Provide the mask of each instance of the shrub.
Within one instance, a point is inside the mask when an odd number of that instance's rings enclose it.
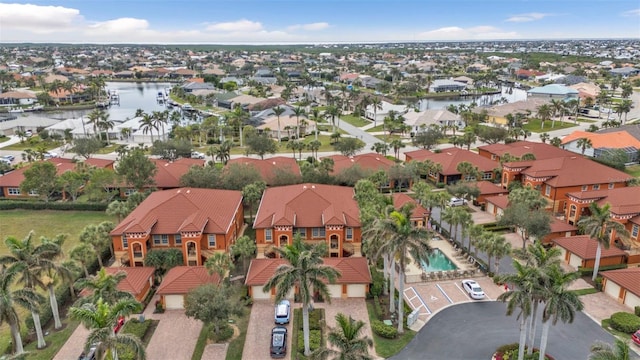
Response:
[[[309,335],[309,340],[310,350],[313,351],[317,350],[320,347],[322,339],[322,331],[318,329],[312,330],[310,328]],[[298,335],[297,342],[297,348],[300,353],[304,353],[304,333],[301,329],[297,334]]]
[[[380,318],[382,315],[383,314],[379,299],[379,297],[375,295],[373,300],[374,302],[374,311],[375,313],[377,318]]]
[[[373,266],[370,267],[370,272],[372,275],[372,284],[370,288],[369,293],[371,296],[376,297],[381,295],[384,287],[384,281],[385,283],[384,275]]]
[[[496,353],[505,353],[509,351],[516,350],[519,348],[519,343],[511,343],[513,344],[509,344],[503,345],[496,349]]]
[[[635,306],[634,311],[635,315],[640,317],[640,306]]]
[[[103,203],[89,203],[67,202],[54,202],[56,201],[45,202],[29,200],[2,200],[0,203],[0,210],[26,209],[27,210],[63,210],[70,211],[68,210],[87,211],[99,211],[104,212],[109,204]]]
[[[384,324],[381,320],[373,320],[371,323],[372,331],[377,335],[384,338],[393,339],[397,337],[398,333],[396,328],[392,326]]]
[[[620,269],[627,268],[627,264],[617,264],[615,265],[601,266],[598,271],[600,272],[610,270]],[[593,272],[593,268],[587,268],[579,267],[578,270],[583,277],[586,276],[592,276]]]
[[[220,342],[224,342],[232,337],[234,333],[234,329],[230,326],[226,324],[219,329],[219,333],[217,335],[214,331],[214,327],[211,328],[211,332],[209,337],[212,341],[220,343]]]
[[[631,334],[640,329],[640,318],[634,314],[629,313],[625,312],[616,312],[611,317],[610,326],[614,329],[626,333]]]

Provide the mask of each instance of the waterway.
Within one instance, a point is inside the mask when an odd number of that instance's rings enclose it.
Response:
[[[443,109],[451,105],[459,106],[461,104],[469,105],[474,102],[479,106],[490,106],[494,101],[499,101],[504,98],[509,103],[528,99],[527,98],[527,94],[525,90],[514,88],[503,87],[500,94],[476,96],[470,96],[446,98],[434,99],[423,99],[418,104],[418,108],[422,111],[429,109]]]

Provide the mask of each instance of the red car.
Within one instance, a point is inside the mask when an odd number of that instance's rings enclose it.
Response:
[[[639,330],[632,334],[631,338],[634,343],[639,346],[640,346],[640,330]]]
[[[120,316],[117,321],[116,325],[114,327],[114,332],[117,334],[121,329],[125,323],[125,318],[122,316]]]

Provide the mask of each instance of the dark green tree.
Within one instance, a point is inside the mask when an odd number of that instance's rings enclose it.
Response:
[[[213,326],[215,334],[219,334],[222,327],[227,326],[230,317],[234,315],[240,315],[242,311],[241,305],[232,298],[232,292],[229,287],[222,285],[207,284],[196,288],[187,294],[184,304],[186,316],[194,318],[201,321],[208,326]]]
[[[48,202],[53,194],[59,190],[57,171],[55,164],[51,162],[46,161],[44,162],[39,162],[35,163],[26,170],[24,172],[24,179],[20,186],[21,192],[26,193],[35,193],[42,199]]]
[[[343,156],[353,156],[364,148],[364,143],[358,139],[349,137],[350,138],[343,138],[336,142],[334,145],[335,150],[340,152]]]
[[[80,156],[84,157],[85,159],[89,159],[93,155],[99,151],[103,146],[102,140],[96,138],[90,137],[84,138],[78,138],[73,140],[73,146],[71,150]]]
[[[274,154],[277,152],[278,146],[274,141],[265,135],[255,134],[257,135],[247,137],[246,142],[247,147],[248,145],[248,152],[251,153],[256,154],[262,158],[260,159],[264,159],[264,155],[269,154]]]
[[[124,179],[127,185],[139,191],[143,191],[143,188],[151,186],[155,184],[155,180],[154,178],[157,173],[156,165],[146,156],[143,150],[139,148],[135,148],[125,153],[119,158],[117,167],[116,168],[116,173]]]

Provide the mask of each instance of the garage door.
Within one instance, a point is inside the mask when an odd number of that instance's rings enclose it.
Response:
[[[182,295],[165,295],[165,308],[168,309],[183,309],[184,307],[184,296]]]
[[[495,212],[494,204],[490,203],[487,203],[487,207],[486,208],[488,213],[489,213],[493,215],[495,215],[494,210]]]
[[[328,285],[328,288],[331,298],[341,298],[342,290],[342,285],[338,284],[334,284],[332,285]]]
[[[252,295],[253,299],[270,299],[270,292],[268,291],[266,292],[262,291],[262,286],[252,286]]]
[[[636,306],[640,306],[640,297],[628,291],[627,291],[626,295],[625,302],[626,305],[632,307],[630,308],[635,308]]]
[[[347,288],[347,296],[350,298],[364,298],[366,295],[366,286],[363,284],[349,284]]]
[[[578,256],[574,254],[571,254],[569,264],[577,269],[578,267],[582,265],[582,259]]]
[[[608,295],[614,299],[618,299],[620,290],[620,286],[617,284],[611,281],[607,280],[605,287],[605,291]]]

